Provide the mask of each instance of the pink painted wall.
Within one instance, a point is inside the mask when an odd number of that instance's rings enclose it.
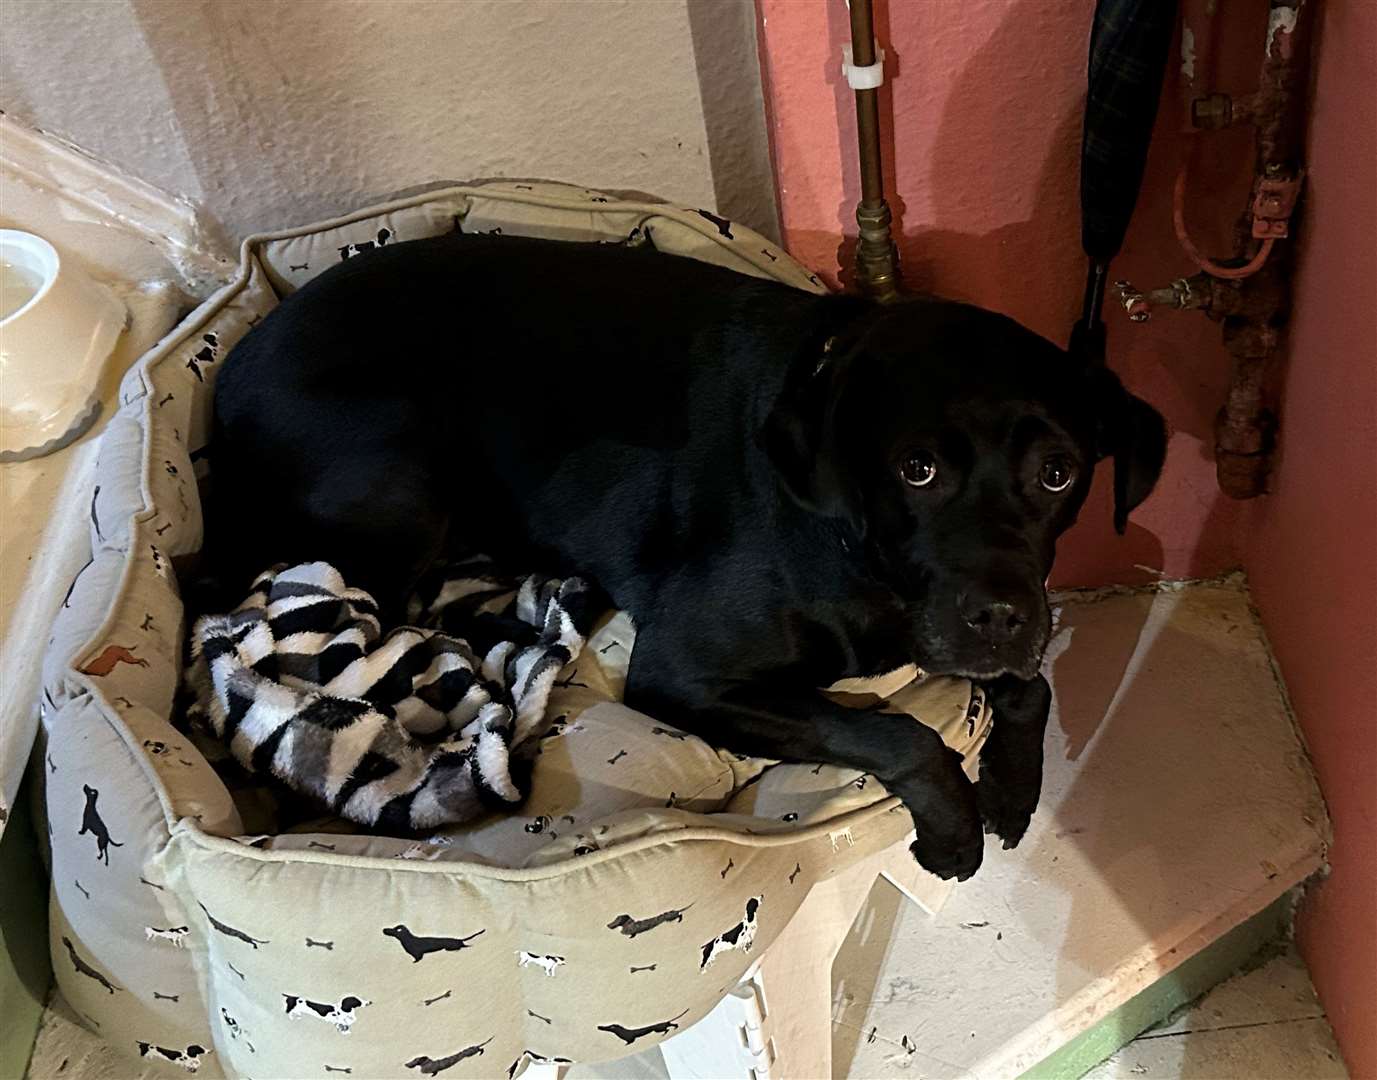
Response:
[[[1377,215],[1376,79],[1377,3],[1329,0],[1322,8],[1308,188],[1289,370],[1282,384],[1282,453],[1269,498],[1236,504],[1217,492],[1212,461],[1212,423],[1228,374],[1217,326],[1194,314],[1161,314],[1142,327],[1109,313],[1111,364],[1133,388],[1165,412],[1173,431],[1163,482],[1120,539],[1110,527],[1107,466],[1080,521],[1063,542],[1054,581],[1092,584],[1143,580],[1146,566],[1172,577],[1211,574],[1245,564],[1308,740],[1334,822],[1333,876],[1315,891],[1301,918],[1301,943],[1355,1078],[1377,1078],[1377,768]],[[960,3],[875,1],[878,37],[890,54],[881,111],[891,205],[908,285],[981,303],[1063,343],[1079,306],[1084,271],[1078,232],[1077,159],[1091,1],[970,0]],[[763,78],[785,243],[835,284],[849,272],[859,194],[853,97],[839,74],[839,56],[850,35],[842,0],[758,0]],[[1169,74],[1139,209],[1114,275],[1157,286],[1190,270],[1171,233],[1169,192],[1190,139],[1181,132],[1186,94],[1174,69]],[[1244,203],[1251,169],[1250,130],[1207,135],[1193,166],[1191,225],[1206,249],[1223,250],[1227,229]],[[1209,88],[1238,93],[1254,88],[1267,5],[1222,4],[1211,43],[1197,41],[1197,62]],[[1199,29],[1204,0],[1184,0],[1189,21]]]
[[[1289,360],[1283,388],[1283,453],[1267,499],[1250,508],[1243,553],[1250,581],[1305,733],[1333,821],[1332,876],[1315,890],[1302,913],[1299,941],[1354,1078],[1377,1079],[1377,3],[1332,1],[1323,5],[1308,157],[1310,171]]]
[[[1079,246],[1078,157],[1091,0],[1071,4],[1029,0],[968,0],[962,3],[876,2],[878,37],[888,51],[890,82],[881,94],[890,189],[907,284],[1000,310],[1062,344],[1079,309],[1085,266]],[[1144,581],[1144,566],[1174,577],[1212,574],[1239,565],[1235,537],[1240,508],[1217,492],[1212,461],[1212,423],[1228,374],[1218,328],[1197,315],[1164,314],[1143,327],[1109,312],[1111,362],[1131,386],[1163,410],[1174,428],[1164,482],[1119,539],[1110,525],[1108,468],[1103,468],[1081,521],[1062,543],[1055,580],[1062,584]],[[790,249],[836,284],[840,267],[849,268],[855,205],[859,196],[853,98],[839,72],[841,45],[849,40],[846,6],[840,1],[757,0],[762,20],[760,46],[784,240]],[[1144,287],[1161,285],[1190,269],[1171,235],[1169,193],[1185,138],[1177,134],[1184,111],[1173,64],[1139,212],[1114,272]],[[1210,225],[1231,222],[1244,203],[1251,164],[1250,135],[1232,132],[1212,138],[1195,189],[1220,191],[1191,214],[1201,238],[1211,238]],[[1222,5],[1233,41],[1246,41],[1215,80],[1221,88],[1245,90],[1255,79],[1265,20],[1265,5]]]

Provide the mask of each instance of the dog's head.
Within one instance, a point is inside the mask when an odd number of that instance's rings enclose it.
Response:
[[[1114,458],[1115,527],[1122,533],[1129,514],[1152,490],[1164,461],[1167,429],[1158,411],[1125,390],[1115,375],[1099,366],[1087,366],[1011,320],[971,306],[932,299],[915,299],[865,313],[831,339],[817,362],[792,379],[766,422],[762,440],[788,492],[806,508],[847,522],[873,573],[899,596],[914,632],[914,662],[927,671],[989,678],[1008,672],[1027,678],[1036,672],[1051,629],[1045,589],[1058,538],[1074,522],[1088,492],[1096,461]]]

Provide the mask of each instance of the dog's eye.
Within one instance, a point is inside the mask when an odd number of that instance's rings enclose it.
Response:
[[[902,462],[899,469],[902,479],[912,487],[923,487],[929,485],[937,476],[937,465],[932,453],[922,450],[910,453]]]
[[[1050,492],[1061,492],[1069,486],[1074,478],[1074,471],[1070,463],[1064,456],[1054,456],[1047,459],[1042,465],[1039,478],[1043,487]]]

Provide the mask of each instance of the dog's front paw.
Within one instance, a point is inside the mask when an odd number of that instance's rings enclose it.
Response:
[[[1038,802],[1040,784],[1035,779],[1030,783],[1026,781],[1002,781],[998,777],[984,773],[975,787],[978,808],[985,832],[997,835],[1003,842],[1003,848],[1007,850],[1017,846],[1027,831]]]
[[[959,755],[949,751],[943,758],[939,768],[928,775],[923,790],[913,789],[913,801],[906,800],[911,808],[922,807],[921,812],[914,812],[916,838],[910,846],[910,851],[922,867],[941,878],[965,881],[975,874],[983,858],[984,838],[974,789],[961,768]]]
[[[920,826],[917,837],[910,846],[910,851],[922,867],[942,879],[968,880],[980,867],[983,857],[983,835],[977,828],[972,836],[963,838],[958,842],[938,839],[923,832]]]

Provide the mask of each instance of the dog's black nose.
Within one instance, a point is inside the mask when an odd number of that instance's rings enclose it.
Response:
[[[975,593],[964,596],[961,606],[961,614],[968,626],[984,639],[994,644],[1000,644],[1012,640],[1029,621],[1029,612],[1023,605]]]

